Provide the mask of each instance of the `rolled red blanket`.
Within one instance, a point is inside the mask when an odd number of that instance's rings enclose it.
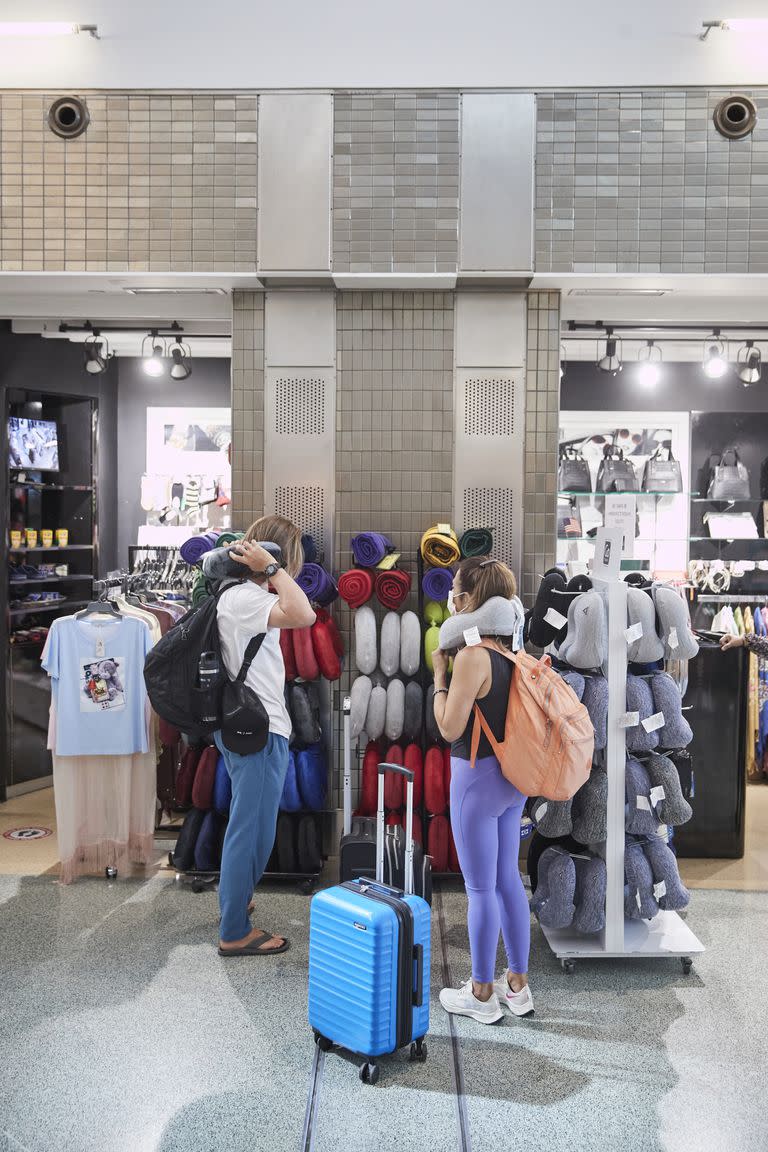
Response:
[[[360,607],[370,599],[374,591],[374,574],[368,569],[354,568],[346,572],[339,578],[338,585],[339,594],[352,609]]]
[[[380,603],[387,609],[396,611],[401,607],[409,595],[411,587],[411,577],[409,573],[399,569],[379,572],[376,578],[376,595]]]

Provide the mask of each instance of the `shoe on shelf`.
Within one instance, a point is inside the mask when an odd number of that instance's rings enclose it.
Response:
[[[534,1005],[530,986],[526,985],[520,992],[515,993],[510,987],[505,973],[501,978],[494,983],[494,990],[500,1004],[505,1005],[514,1016],[523,1017],[534,1014]]]
[[[443,988],[440,993],[440,1003],[447,1012],[469,1017],[484,1024],[493,1024],[502,1018],[503,1012],[499,1004],[496,994],[492,993],[488,1001],[482,1002],[474,996],[472,980],[470,979],[458,989]]]

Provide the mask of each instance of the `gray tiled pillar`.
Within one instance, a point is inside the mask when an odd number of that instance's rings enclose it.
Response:
[[[556,487],[558,458],[560,325],[560,294],[556,292],[528,292],[527,300],[526,404],[524,520],[522,597],[526,605],[532,603],[542,573],[554,564],[556,552]]]
[[[233,298],[232,359],[232,470],[233,527],[244,530],[264,512],[264,296],[262,292],[234,291]]]

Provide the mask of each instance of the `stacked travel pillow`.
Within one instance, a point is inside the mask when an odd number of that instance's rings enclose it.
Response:
[[[596,934],[605,928],[605,905],[607,874],[605,862],[599,857],[587,854],[572,854],[558,845],[545,850],[539,859],[537,883],[531,901],[531,908],[543,926],[555,929],[564,929],[572,926],[581,934]]]

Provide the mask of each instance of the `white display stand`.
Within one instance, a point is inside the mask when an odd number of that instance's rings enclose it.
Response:
[[[608,660],[606,670],[609,692],[608,731],[606,755],[608,782],[608,806],[606,856],[607,880],[605,929],[600,934],[584,935],[570,929],[550,929],[542,926],[545,937],[566,971],[572,973],[577,959],[679,957],[686,975],[690,970],[693,956],[706,950],[677,912],[661,911],[652,921],[626,920],[624,912],[625,783],[626,753],[626,734],[620,723],[626,709],[627,659],[627,585],[621,580],[604,580],[593,578],[594,587],[605,594],[608,618]]]

